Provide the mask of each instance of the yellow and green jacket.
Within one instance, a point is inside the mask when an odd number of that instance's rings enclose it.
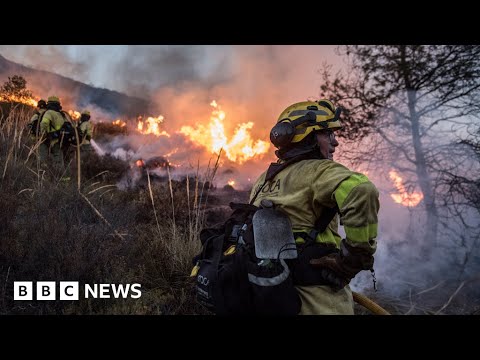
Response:
[[[31,117],[29,125],[33,127],[33,122],[40,118],[42,114],[47,110],[45,109],[38,109],[40,110],[36,110],[32,117]],[[37,135],[31,134],[31,139],[35,140]],[[41,130],[40,129],[40,124],[37,124],[38,128],[38,133],[40,134]],[[37,132],[37,128],[32,130],[36,133]]]
[[[90,140],[92,136],[93,127],[91,122],[89,121],[84,121],[80,123],[78,127],[79,132],[82,134],[82,139],[83,139],[81,144],[90,144]],[[88,140],[87,138],[88,136]]]
[[[379,204],[379,193],[375,186],[365,175],[352,171],[340,164],[330,160],[303,160],[289,166],[274,177],[272,181],[266,184],[255,200],[254,205],[258,206],[263,199],[267,199],[273,202],[288,215],[294,232],[309,232],[314,229],[314,225],[317,219],[324,215],[327,209],[338,206],[341,221],[344,227],[347,242],[354,247],[360,247],[372,253],[376,251],[376,244]],[[317,235],[316,242],[334,244],[339,247],[341,239],[338,233],[338,221],[336,216],[324,232]],[[257,180],[252,189],[250,200],[264,182],[266,171]],[[297,244],[306,241],[301,237],[296,237]]]
[[[49,109],[45,112],[43,116],[40,124],[40,128],[41,132],[46,134],[54,132],[60,130],[60,129],[65,121],[64,117],[63,117],[61,112],[54,111]],[[50,143],[50,147],[60,140],[58,139],[54,139]]]

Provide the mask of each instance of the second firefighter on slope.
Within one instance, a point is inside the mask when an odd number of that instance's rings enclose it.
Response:
[[[80,148],[82,153],[88,153],[92,151],[92,147],[90,142],[92,138],[93,131],[93,127],[90,121],[91,115],[89,110],[83,110],[81,115],[77,129],[79,134]]]

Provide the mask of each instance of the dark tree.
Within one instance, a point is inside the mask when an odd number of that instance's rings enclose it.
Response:
[[[0,98],[5,100],[23,102],[21,101],[25,100],[32,98],[32,92],[26,88],[27,81],[21,76],[17,75],[13,75],[12,77],[8,77],[8,81],[5,82],[0,89]]]
[[[445,183],[442,179],[447,170],[452,178],[476,165],[472,158],[468,157],[455,146],[455,142],[480,113],[480,46],[458,45],[392,45],[370,46],[355,45],[341,47],[337,50],[349,60],[348,72],[333,74],[327,66],[323,73],[324,81],[319,95],[332,99],[345,107],[344,119],[345,131],[340,135],[350,142],[350,160],[359,162],[367,160],[379,170],[387,164],[405,177],[407,186],[418,186],[423,194],[423,205],[426,211],[425,245],[436,246],[440,218],[439,205],[443,206],[447,198]]]

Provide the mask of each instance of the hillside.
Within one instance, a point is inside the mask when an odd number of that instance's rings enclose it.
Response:
[[[119,92],[101,88],[97,88],[75,80],[50,72],[30,68],[6,59],[0,53],[0,82],[6,81],[9,76],[20,75],[24,77],[27,81],[27,87],[33,91],[34,95],[41,97],[46,97],[52,94],[56,94],[62,98],[62,103],[66,106],[78,109],[94,106],[113,117],[121,116],[134,117],[140,114],[148,113],[151,106],[148,100],[129,96]]]

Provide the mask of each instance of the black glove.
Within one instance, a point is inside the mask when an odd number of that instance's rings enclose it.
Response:
[[[340,289],[346,286],[354,278],[356,274],[363,270],[370,270],[373,266],[374,259],[372,254],[362,248],[354,248],[346,243],[344,238],[341,243],[340,251],[320,258],[310,260],[310,264],[316,268],[320,268],[322,277],[335,288]]]

